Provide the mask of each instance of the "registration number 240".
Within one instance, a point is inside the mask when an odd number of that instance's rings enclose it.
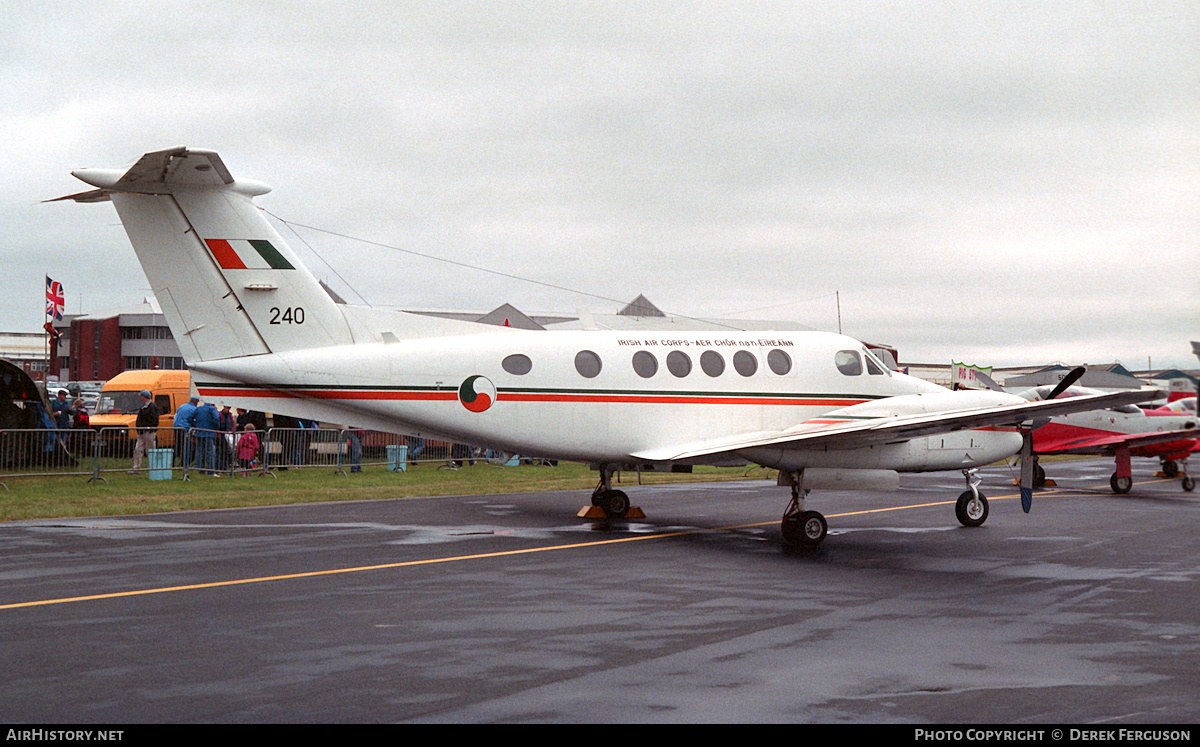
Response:
[[[305,319],[305,313],[303,307],[272,307],[270,310],[270,319],[269,323],[272,325],[289,324],[303,324]]]

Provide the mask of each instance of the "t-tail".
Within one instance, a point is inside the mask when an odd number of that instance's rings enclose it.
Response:
[[[336,303],[302,263],[251,199],[271,191],[265,184],[234,179],[216,152],[182,147],[145,154],[128,170],[87,169],[72,171],[73,175],[97,189],[63,198],[81,202],[112,201],[188,366],[199,362],[387,339],[438,333],[428,318],[386,311],[382,322],[366,323],[349,308]]]

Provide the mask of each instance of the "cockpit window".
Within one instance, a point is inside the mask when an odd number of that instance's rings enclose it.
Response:
[[[838,351],[835,355],[835,364],[838,370],[843,374],[849,376],[861,375],[863,371],[863,367],[861,357],[858,351],[852,350]]]
[[[1102,394],[1100,390],[1079,386],[1071,386],[1058,395],[1058,398],[1062,399],[1080,396]],[[1034,388],[1037,398],[1043,400],[1053,392],[1057,385],[1043,385]]]
[[[516,375],[523,375],[529,373],[532,367],[532,362],[530,358],[523,354],[513,354],[506,357],[502,360],[502,368],[507,372]]]
[[[602,366],[601,361],[598,355],[592,351],[586,350],[578,352],[575,358],[575,368],[580,375],[586,378],[595,378],[599,373]]]
[[[881,375],[885,372],[882,366],[868,353],[864,353],[868,374],[873,375]]]

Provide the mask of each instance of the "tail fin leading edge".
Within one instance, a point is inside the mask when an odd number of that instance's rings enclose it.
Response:
[[[146,154],[129,171],[81,170],[72,174],[99,189],[70,197],[83,203],[111,198],[187,363],[350,343],[355,340],[341,311],[250,199],[270,190],[263,184],[235,181],[215,152],[179,148]]]

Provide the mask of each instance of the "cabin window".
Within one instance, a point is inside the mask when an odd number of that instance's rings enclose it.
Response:
[[[638,351],[633,355],[632,364],[634,371],[640,376],[644,378],[649,378],[655,375],[658,369],[658,362],[654,355],[646,351]]]
[[[530,358],[523,354],[513,354],[504,358],[502,362],[502,367],[506,372],[516,375],[524,375],[530,372],[532,366],[532,362]]]
[[[172,414],[171,400],[169,395],[157,395],[154,399],[156,405],[159,409],[161,415]]]
[[[711,377],[718,377],[725,371],[725,362],[723,357],[716,351],[708,350],[701,354],[700,359],[700,366],[703,372]]]
[[[741,375],[745,377],[752,376],[757,370],[758,365],[757,360],[754,355],[744,350],[740,350],[735,353],[733,357],[733,365],[735,370]]]
[[[792,368],[792,361],[788,353],[781,349],[772,349],[767,356],[767,362],[770,369],[776,374],[780,376],[788,374]]]
[[[592,351],[584,350],[576,354],[574,363],[577,371],[580,375],[586,378],[594,378],[599,374],[602,366],[601,360],[597,354]]]
[[[849,376],[861,375],[863,370],[862,361],[860,355],[857,351],[851,350],[844,350],[836,353],[835,358],[835,364],[838,370],[843,374]]]
[[[692,371],[692,362],[690,358],[686,353],[677,350],[669,353],[666,358],[666,365],[671,374],[679,378],[686,377]]]

